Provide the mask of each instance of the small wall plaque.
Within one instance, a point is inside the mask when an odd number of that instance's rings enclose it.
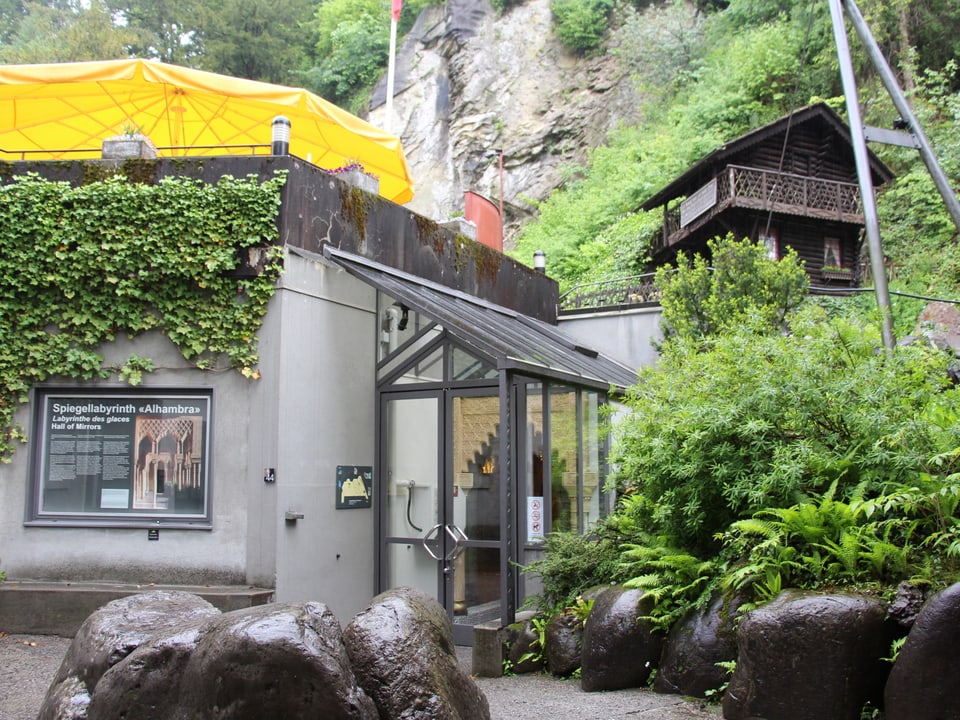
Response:
[[[337,467],[336,490],[336,501],[335,505],[337,509],[347,509],[370,508],[372,503],[372,466],[345,466],[341,465]]]

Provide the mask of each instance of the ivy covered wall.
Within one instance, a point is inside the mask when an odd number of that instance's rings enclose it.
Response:
[[[98,348],[122,334],[132,337],[151,329],[161,330],[196,368],[207,370],[235,369],[248,378],[257,379],[257,336],[280,269],[277,221],[285,175],[279,171],[270,179],[222,177],[214,184],[186,178],[165,178],[155,183],[137,183],[119,174],[79,185],[43,179],[34,174],[18,176],[0,187],[0,459],[7,462],[26,435],[12,418],[34,384],[54,378],[95,379],[114,375],[135,386],[156,365],[151,358],[132,355],[119,365],[106,365]],[[261,273],[246,277],[236,274],[244,248],[264,247],[265,262]]]

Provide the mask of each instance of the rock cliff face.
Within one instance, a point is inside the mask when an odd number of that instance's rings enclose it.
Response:
[[[498,16],[489,0],[449,0],[443,5],[426,9],[398,49],[392,117],[386,118],[386,80],[382,81],[373,96],[369,120],[401,136],[415,184],[416,195],[409,208],[439,221],[463,213],[463,191],[474,191],[504,206],[507,247],[511,235],[562,180],[565,164],[584,162],[589,148],[601,144],[610,130],[637,117],[639,103],[631,81],[614,54],[587,59],[566,52],[552,32],[550,0],[529,0]]]

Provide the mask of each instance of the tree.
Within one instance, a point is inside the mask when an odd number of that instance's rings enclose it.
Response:
[[[783,330],[788,314],[799,307],[807,292],[808,278],[796,253],[791,247],[780,261],[771,259],[766,245],[748,239],[738,240],[729,234],[725,239],[715,238],[708,241],[709,256],[697,255],[691,260],[681,252],[675,269],[664,267],[658,270],[655,283],[661,294],[662,316],[661,327],[666,340],[678,337],[697,340],[739,327],[748,327],[755,331],[771,333]]]
[[[136,56],[158,59],[165,62],[193,67],[195,59],[203,53],[203,19],[204,9],[203,0],[107,0],[108,7],[126,26],[137,33],[137,41],[130,50]]]
[[[302,29],[312,16],[315,5],[314,0],[289,0],[279,3],[269,0],[226,0],[216,9],[208,9],[204,35],[204,53],[199,62],[204,69],[228,75],[289,85],[295,83],[296,72],[303,70],[308,55],[309,33]]]
[[[28,3],[23,6],[25,12],[7,42],[0,47],[0,61],[7,63],[41,63],[83,61],[123,58],[129,56],[129,48],[137,37],[131,30],[113,25],[109,9],[102,0],[93,0],[88,3],[74,1],[45,5],[38,3]]]
[[[554,28],[558,37],[567,48],[579,53],[590,54],[598,50],[606,37],[609,16],[615,5],[614,0],[551,0],[551,9],[554,19]]]

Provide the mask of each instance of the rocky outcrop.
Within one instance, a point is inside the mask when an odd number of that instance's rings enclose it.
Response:
[[[677,622],[671,630],[666,640],[654,684],[654,691],[664,693],[674,693],[697,697],[706,697],[707,691],[720,689],[728,680],[728,673],[719,663],[737,660],[737,646],[735,625],[737,614],[735,603],[718,596],[703,610],[695,608]]]
[[[581,672],[581,687],[586,691],[614,690],[642,686],[656,667],[661,653],[663,638],[654,632],[650,623],[642,619],[652,609],[652,599],[645,598],[642,590],[614,586],[607,589],[597,596],[584,628]]]
[[[344,642],[359,683],[374,700],[383,720],[490,720],[488,701],[476,684],[458,665],[450,622],[445,610],[433,598],[418,590],[406,587],[382,593],[344,629]]]
[[[848,594],[822,595],[800,591],[785,591],[769,603],[746,614],[740,621],[737,634],[739,651],[736,669],[723,699],[723,711],[725,720],[755,720],[762,717],[771,720],[858,720],[865,702],[880,700],[885,674],[882,659],[889,651],[890,635],[886,626],[886,606],[880,599]]]
[[[501,196],[500,151],[503,159],[502,183],[508,240],[509,235],[562,180],[563,165],[584,162],[589,148],[600,144],[612,129],[637,117],[640,105],[632,82],[615,54],[586,58],[564,52],[552,29],[550,0],[529,0],[512,6],[498,17],[489,0],[451,0],[424,11],[398,51],[391,131],[400,135],[416,188],[411,210],[439,220],[463,212],[463,192],[470,189],[497,202]],[[369,120],[380,127],[387,127],[384,82],[374,94]]]
[[[960,655],[956,652],[960,642],[960,584],[955,584],[929,599],[917,617],[891,671],[885,690],[885,717],[889,720],[928,720],[960,717],[960,699],[952,683],[960,672]]]

